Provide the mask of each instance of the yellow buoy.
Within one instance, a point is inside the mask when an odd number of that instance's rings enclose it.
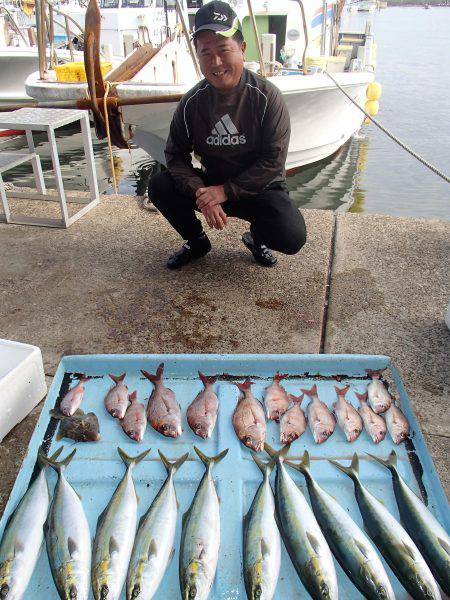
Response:
[[[382,87],[380,83],[376,82],[373,82],[369,84],[367,89],[366,96],[369,101],[377,101],[381,97],[382,91]]]
[[[366,102],[365,107],[365,111],[371,116],[376,116],[379,110],[379,102],[376,100],[370,100]]]

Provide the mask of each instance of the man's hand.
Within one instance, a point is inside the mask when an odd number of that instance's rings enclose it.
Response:
[[[227,199],[224,189],[223,185],[215,185],[217,186],[212,186],[200,188],[196,191],[196,201],[197,207],[201,210],[207,206],[216,206],[226,201]]]
[[[215,229],[222,230],[226,227],[227,223],[227,216],[220,205],[208,205],[201,210],[201,211],[210,227]]]

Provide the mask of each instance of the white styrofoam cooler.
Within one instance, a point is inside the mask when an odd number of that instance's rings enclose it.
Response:
[[[42,399],[46,395],[47,389],[41,352],[38,347],[9,340],[0,339],[0,442],[10,430],[27,416],[30,412]]]

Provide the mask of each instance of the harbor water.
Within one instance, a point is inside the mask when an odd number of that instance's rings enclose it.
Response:
[[[364,31],[366,20],[370,21],[377,47],[377,62],[376,79],[383,87],[378,120],[396,136],[445,173],[450,173],[450,130],[448,125],[450,78],[450,35],[450,9],[443,7],[433,7],[429,10],[416,7],[392,7],[372,14],[343,12],[342,31]],[[319,163],[302,168],[287,178],[291,196],[298,206],[342,211],[450,219],[450,186],[408,154],[373,125],[363,125],[359,132],[333,156]],[[114,149],[114,159],[119,193],[143,195],[156,164],[144,151],[134,147],[132,151]],[[60,158],[68,190],[80,188],[85,182],[80,134],[70,131],[59,133]],[[94,147],[100,190],[112,192],[110,168],[106,141],[97,141],[93,134]],[[5,175],[5,179],[17,185],[33,185],[29,166],[24,165]],[[44,137],[37,136],[38,148],[49,185],[51,183],[51,165],[48,146]],[[0,149],[23,148],[24,138],[0,141]]]

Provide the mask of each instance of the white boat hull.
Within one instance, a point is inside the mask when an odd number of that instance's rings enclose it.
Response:
[[[333,154],[360,128],[364,117],[363,113],[351,103],[326,75],[319,74],[308,76],[295,76],[275,77],[271,79],[282,91],[291,117],[291,136],[286,165],[288,170],[316,162]],[[176,103],[163,104],[124,106],[122,112],[124,122],[135,127],[134,143],[146,150],[157,161],[165,164],[164,149]],[[362,108],[365,103],[367,86],[373,79],[373,74],[369,72],[335,74],[335,78]],[[121,96],[136,96],[136,86],[124,86],[120,91]]]

